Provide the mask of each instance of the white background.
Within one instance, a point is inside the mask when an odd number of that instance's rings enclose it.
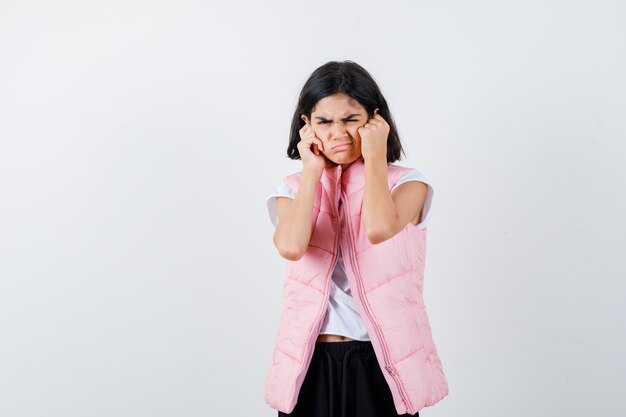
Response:
[[[313,70],[328,61],[350,59],[362,65],[375,77],[388,101],[408,157],[397,164],[421,169],[434,183],[433,217],[429,226],[425,297],[435,340],[451,390],[439,404],[421,410],[420,416],[617,416],[626,414],[625,220],[626,160],[626,6],[620,1],[233,2],[181,1],[0,1],[0,413],[3,417],[166,416],[276,416],[263,400],[263,384],[278,322],[284,265],[272,243],[273,230],[264,201],[285,175],[300,170],[301,162],[286,158],[289,125],[300,88]]]

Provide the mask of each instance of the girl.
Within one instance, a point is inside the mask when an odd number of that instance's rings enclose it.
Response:
[[[302,159],[303,169],[286,177],[267,201],[270,218],[276,227],[273,240],[281,256],[287,260],[285,286],[280,324],[265,387],[265,401],[278,411],[278,416],[313,417],[382,417],[402,415],[419,416],[419,409],[436,403],[448,394],[448,386],[432,337],[422,298],[422,279],[425,250],[425,237],[433,193],[432,187],[420,171],[394,164],[404,152],[387,103],[373,79],[365,69],[351,61],[326,63],[313,72],[303,87],[293,119],[287,153],[290,159]]]

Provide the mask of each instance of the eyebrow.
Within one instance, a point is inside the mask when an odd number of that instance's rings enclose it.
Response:
[[[346,120],[351,118],[355,116],[361,116],[361,114],[357,114],[359,113],[355,114],[351,114],[343,118],[342,120]],[[316,117],[314,118],[319,119],[325,121],[330,121],[330,120],[323,117]]]

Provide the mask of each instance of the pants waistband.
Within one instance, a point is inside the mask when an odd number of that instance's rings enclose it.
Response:
[[[351,340],[353,341],[333,342],[326,342],[316,341],[313,356],[314,359],[325,358],[329,357],[335,360],[342,360],[349,356],[350,358],[359,357],[373,357],[375,354],[371,341],[365,341]]]

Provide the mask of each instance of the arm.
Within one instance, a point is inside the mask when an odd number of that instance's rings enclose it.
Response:
[[[276,203],[276,213],[279,220],[274,233],[273,241],[281,256],[289,260],[295,261],[301,258],[308,248],[312,232],[313,210],[313,202],[316,189],[320,179],[321,175],[312,171],[303,170],[300,185],[294,199],[286,197],[278,197]]]
[[[365,187],[363,201],[362,218],[368,239],[372,244],[380,243],[394,236],[400,231],[411,221],[417,217],[420,213],[426,197],[427,187],[423,182],[413,181],[406,182],[398,186],[391,194],[388,185],[386,160],[380,159],[376,159],[365,162]]]

